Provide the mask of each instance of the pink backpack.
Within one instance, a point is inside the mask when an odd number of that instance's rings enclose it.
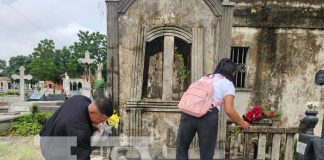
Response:
[[[214,84],[219,80],[224,78],[220,77],[215,78],[208,78],[210,77],[206,76],[204,78],[198,81],[191,84],[187,90],[183,95],[178,105],[179,109],[183,112],[196,117],[200,117],[206,114],[210,108],[211,109],[214,106],[218,106],[222,104],[223,100],[218,101],[213,103],[214,88]]]

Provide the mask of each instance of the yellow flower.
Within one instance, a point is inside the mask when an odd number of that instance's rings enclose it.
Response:
[[[116,128],[118,128],[119,122],[121,117],[117,114],[115,110],[114,109],[114,113],[111,117],[110,116],[107,120],[108,125],[112,126]]]

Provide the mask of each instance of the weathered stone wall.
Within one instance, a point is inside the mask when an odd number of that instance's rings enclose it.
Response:
[[[204,1],[188,0],[176,0],[172,1],[162,0],[158,1],[144,0],[137,0],[131,6],[125,14],[119,17],[119,23],[120,43],[119,49],[120,57],[120,85],[122,89],[120,93],[121,101],[126,101],[125,97],[129,97],[129,90],[123,88],[130,88],[131,82],[130,76],[131,74],[131,68],[133,64],[134,55],[136,48],[135,43],[138,30],[138,26],[143,26],[146,31],[158,26],[165,25],[171,25],[183,27],[189,30],[193,27],[204,27],[204,33],[204,51],[203,55],[208,59],[206,66],[206,72],[210,72],[214,67],[213,61],[209,61],[216,51],[210,48],[211,44],[215,46],[216,42],[212,40],[215,39],[215,34],[210,34],[215,27],[216,29],[219,24],[219,19],[214,16],[210,9],[205,3]]]
[[[323,21],[324,15],[323,0],[231,0],[237,3],[234,13],[235,20],[234,21],[234,26],[264,27],[265,26],[271,27],[294,28],[302,28],[323,29],[324,22]]]
[[[237,6],[234,12],[235,20],[232,35],[232,42],[234,46],[241,46],[250,47],[248,55],[247,66],[247,79],[246,84],[248,92],[238,92],[236,107],[243,113],[246,111],[247,107],[257,103],[261,103],[264,98],[270,99],[276,108],[280,108],[283,112],[282,123],[283,126],[298,126],[299,120],[303,118],[304,113],[307,108],[305,104],[309,101],[320,101],[324,94],[323,87],[315,85],[314,80],[316,72],[321,68],[324,68],[324,9],[323,2],[319,0],[305,1],[292,0],[264,1],[247,1],[235,0]],[[319,110],[319,114],[320,122],[322,122],[324,107],[323,103]],[[316,134],[319,135],[321,123],[316,127]],[[242,105],[242,99],[250,99]]]
[[[153,136],[154,138],[154,143],[150,146],[155,147],[163,147],[160,145],[166,145],[166,147],[171,148],[175,148],[175,139],[177,134],[179,122],[179,114],[177,113],[173,113],[165,112],[167,113],[151,112],[147,112],[142,114],[142,116],[146,118],[145,122],[143,122],[143,125],[148,127],[143,128],[143,136]]]

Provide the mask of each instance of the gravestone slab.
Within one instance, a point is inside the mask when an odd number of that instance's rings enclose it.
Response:
[[[46,101],[65,101],[65,96],[61,94],[50,94],[46,96]]]
[[[89,98],[93,97],[91,95],[91,84],[88,82],[83,83],[85,84],[82,88],[82,93],[81,94]]]
[[[8,111],[9,113],[16,112],[29,112],[29,110],[31,103],[25,102],[15,102],[17,103],[13,103],[8,107]]]
[[[28,101],[45,101],[46,100],[45,93],[43,92],[37,92],[39,93],[36,92],[32,94],[28,99]]]

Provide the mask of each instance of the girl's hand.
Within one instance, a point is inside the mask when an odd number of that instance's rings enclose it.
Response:
[[[243,121],[245,122],[240,126],[244,129],[248,129],[250,126],[250,125],[247,121]]]

